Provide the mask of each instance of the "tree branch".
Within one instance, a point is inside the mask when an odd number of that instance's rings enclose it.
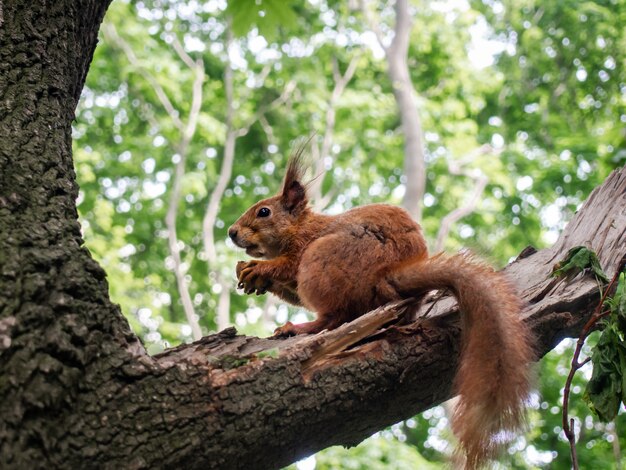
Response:
[[[197,64],[189,54],[185,50],[183,46],[178,39],[178,36],[175,34],[171,34],[173,48],[178,55],[181,60],[186,64],[189,69],[194,70]]]
[[[108,2],[84,2],[78,8],[75,1],[60,2],[63,22],[55,15],[58,34],[43,36],[36,33],[48,17],[48,5],[32,1],[26,14],[16,8],[3,9],[5,34],[0,34],[7,65],[0,73],[11,96],[20,96],[0,121],[0,253],[3,257],[0,278],[0,468],[80,468],[85,466],[135,468],[277,468],[333,444],[354,445],[377,430],[437,404],[449,396],[459,348],[459,327],[451,299],[439,300],[427,318],[405,326],[380,325],[381,316],[394,311],[371,313],[337,329],[312,336],[275,340],[236,336],[233,329],[149,357],[115,305],[108,299],[106,275],[83,246],[75,210],[76,188],[71,159],[71,112],[76,84],[80,84],[85,68],[67,64],[68,56],[78,64],[87,64],[95,46],[95,34]],[[595,280],[583,275],[567,280],[550,278],[551,266],[562,259],[571,247],[584,244],[596,252],[607,275],[613,275],[626,249],[626,168],[615,171],[587,200],[552,248],[530,254],[530,250],[505,269],[526,303],[523,315],[535,332],[537,355],[546,353],[564,336],[577,336],[597,302],[599,293]],[[85,28],[83,42],[67,41]],[[56,89],[62,99],[40,100]],[[352,331],[367,337],[355,344]]]
[[[270,144],[277,145],[277,141],[272,127],[268,121],[265,115],[261,115],[259,118],[259,122],[265,133]]]
[[[315,155],[314,164],[314,174],[315,178],[312,182],[309,189],[311,198],[314,201],[313,206],[315,211],[320,211],[327,206],[330,201],[332,196],[329,194],[323,196],[321,190],[323,179],[323,175],[325,171],[324,164],[325,159],[330,156],[330,151],[332,144],[334,132],[336,116],[336,104],[356,71],[361,52],[357,52],[351,59],[344,73],[340,72],[337,59],[333,57],[332,62],[334,82],[334,86],[327,104],[326,116],[321,148],[320,150],[312,139],[311,144],[314,148]]]
[[[221,167],[217,183],[210,195],[208,204],[203,219],[203,241],[209,270],[209,274],[213,273],[216,283],[220,284],[221,289],[216,316],[217,327],[221,330],[227,327],[229,323],[229,311],[231,286],[226,284],[217,268],[217,252],[213,232],[219,209],[219,205],[224,192],[231,177],[234,160],[237,132],[233,126],[234,113],[233,80],[233,72],[228,53],[231,47],[233,39],[231,26],[227,23],[225,49],[227,53],[224,74],[224,85],[226,101],[226,136]]]
[[[202,333],[189,291],[189,287],[183,271],[177,230],[177,215],[181,192],[181,183],[186,171],[186,161],[189,144],[195,133],[202,103],[202,87],[204,79],[204,68],[202,60],[198,59],[193,64],[194,81],[192,87],[192,100],[187,121],[183,126],[180,140],[176,146],[178,153],[179,159],[175,167],[175,175],[171,194],[165,220],[168,231],[168,244],[170,253],[174,262],[174,271],[181,300],[187,321],[192,330],[192,336],[195,341],[202,337]]]
[[[380,24],[374,17],[367,5],[366,0],[359,0],[359,4],[360,8],[365,20],[365,22],[370,30],[373,32],[380,46],[387,55],[387,46],[385,45],[384,40],[384,34],[380,28]]]
[[[180,295],[183,308],[187,321],[192,329],[192,336],[196,341],[202,337],[202,333],[195,313],[188,286],[183,269],[176,224],[179,200],[180,200],[181,186],[182,179],[185,173],[186,155],[179,155],[179,159],[175,166],[175,174],[167,211],[165,221],[168,232],[168,248],[173,261],[173,270],[177,284],[177,288]]]
[[[568,417],[569,407],[569,398],[573,379],[576,372],[593,359],[588,357],[582,361],[578,361],[585,342],[590,333],[595,329],[598,322],[610,312],[603,310],[607,296],[612,295],[615,284],[618,280],[621,273],[626,266],[626,253],[614,273],[613,277],[604,291],[591,317],[584,326],[578,338],[572,359],[570,368],[563,391],[562,423],[563,431],[570,444],[570,451],[572,466],[573,470],[578,470],[579,467],[576,449],[576,437],[574,429],[575,420]]]

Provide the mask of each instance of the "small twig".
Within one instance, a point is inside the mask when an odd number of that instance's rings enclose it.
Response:
[[[259,118],[259,122],[265,133],[267,137],[269,143],[277,146],[277,141],[273,129],[266,116],[262,114]]]
[[[152,87],[159,100],[176,127],[182,132],[184,125],[179,116],[179,112],[175,108],[163,88],[156,79],[141,63],[130,46],[117,32],[116,28],[112,24],[108,24],[103,27],[103,31],[106,38],[112,40],[126,55],[130,63],[136,67],[138,72]]]
[[[448,288],[444,288],[437,291],[437,292],[432,298],[430,306],[428,308],[424,313],[420,315],[420,318],[426,318],[438,302],[446,295],[450,293],[449,289]]]
[[[570,444],[570,451],[573,470],[579,470],[578,462],[576,450],[576,438],[573,430],[574,426],[574,419],[568,417],[569,401],[569,397],[574,374],[592,359],[588,357],[580,363],[579,358],[583,346],[587,338],[599,320],[603,318],[610,312],[601,310],[609,293],[622,272],[624,265],[624,259],[622,259],[616,272],[602,296],[592,315],[583,328],[578,338],[569,373],[564,387],[562,420],[563,430]]]
[[[279,106],[287,102],[296,88],[297,83],[293,80],[290,80],[285,86],[280,96],[272,101],[268,105],[264,105],[258,108],[256,112],[236,131],[236,137],[242,137],[246,135],[252,125],[260,119],[260,117]]]
[[[381,29],[378,21],[374,18],[367,5],[365,0],[360,0],[359,5],[364,17],[366,23],[370,29],[374,34],[381,48],[387,53],[388,46],[384,45],[385,40],[384,35]]]
[[[192,70],[196,67],[196,63],[192,57],[185,51],[183,46],[180,42],[174,33],[172,36],[172,44],[173,48],[178,55],[181,60]]]
[[[479,202],[480,197],[484,190],[488,182],[488,178],[481,172],[473,173],[462,168],[465,164],[476,159],[477,157],[491,153],[497,154],[502,153],[497,151],[490,145],[483,145],[476,150],[465,157],[458,161],[453,161],[448,163],[448,170],[451,175],[465,176],[471,179],[475,182],[475,187],[472,195],[465,205],[457,208],[450,212],[442,219],[436,239],[434,251],[437,252],[442,250],[446,239],[453,224],[474,211]]]
[[[329,155],[332,144],[336,119],[336,104],[354,75],[357,65],[362,53],[360,50],[351,59],[344,73],[341,73],[337,59],[333,57],[332,66],[333,72],[334,86],[327,104],[325,124],[322,141],[321,150],[313,141],[311,145],[316,155],[314,171],[316,175],[323,175],[324,171],[324,161]],[[326,207],[332,198],[332,194],[322,195],[321,189],[323,178],[317,178],[310,186],[311,197],[314,202],[314,209],[320,211]]]

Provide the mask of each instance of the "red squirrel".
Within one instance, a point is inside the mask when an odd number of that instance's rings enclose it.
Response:
[[[430,290],[449,288],[458,300],[463,320],[463,347],[454,386],[460,398],[452,419],[452,428],[465,455],[465,468],[477,468],[496,456],[504,437],[521,429],[524,421],[524,403],[529,393],[529,366],[533,358],[529,331],[520,317],[520,301],[503,275],[463,254],[429,256],[420,226],[402,208],[384,204],[372,204],[354,208],[336,216],[314,213],[308,205],[306,184],[303,180],[305,167],[301,151],[290,159],[281,191],[276,195],[254,204],[228,230],[229,237],[249,255],[263,260],[239,261],[236,269],[239,285],[246,294],[271,292],[289,303],[302,306],[316,313],[317,320],[300,324],[287,323],[274,331],[276,337],[312,333],[335,328],[389,302],[407,298],[423,299]]]

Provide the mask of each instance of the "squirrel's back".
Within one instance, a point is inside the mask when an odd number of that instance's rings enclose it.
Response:
[[[374,204],[355,208],[333,217],[331,222],[320,232],[320,236],[304,249],[297,276],[298,294],[306,307],[317,312],[331,312],[345,322],[355,318],[385,303],[398,299],[397,292],[388,286],[381,285],[380,280],[397,264],[409,258],[427,258],[427,248],[419,225],[401,208],[384,204]]]

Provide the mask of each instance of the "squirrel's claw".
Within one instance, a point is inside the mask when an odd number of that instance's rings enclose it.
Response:
[[[295,326],[292,322],[288,322],[282,326],[275,329],[272,338],[283,338],[291,336],[295,336],[297,334]]]
[[[266,293],[271,284],[271,279],[267,278],[260,273],[258,267],[259,265],[257,261],[251,260],[253,261],[245,262],[241,261],[237,263],[236,272],[239,281],[238,284],[238,288],[243,289],[246,294],[256,293],[257,296]]]

